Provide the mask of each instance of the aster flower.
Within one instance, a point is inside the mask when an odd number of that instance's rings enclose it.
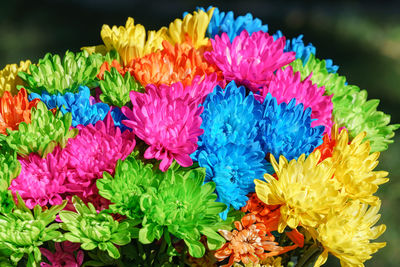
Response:
[[[132,59],[139,58],[156,51],[162,48],[161,43],[164,39],[164,35],[167,29],[164,27],[157,31],[148,31],[146,37],[146,31],[143,25],[139,24],[134,25],[134,18],[129,17],[126,22],[125,26],[112,26],[112,28],[108,25],[103,25],[101,32],[101,37],[105,45],[101,45],[96,47],[84,47],[83,49],[89,52],[97,51],[101,51],[104,53],[107,51],[116,50],[118,53],[124,65],[128,64]]]
[[[11,93],[11,95],[15,95],[19,92],[17,86],[22,86],[26,84],[18,77],[18,73],[21,71],[27,71],[31,63],[32,62],[28,60],[26,61],[20,61],[19,65],[17,64],[10,64],[6,65],[4,69],[0,70],[0,96],[1,98],[6,91],[7,91]]]
[[[27,96],[26,90],[23,87],[14,98],[9,91],[5,91],[2,97],[0,97],[0,134],[7,134],[6,128],[12,131],[18,129],[18,126],[21,122],[30,123],[31,119],[31,111],[32,107],[36,107],[38,100],[29,102]]]
[[[114,177],[105,171],[102,179],[97,180],[97,187],[101,196],[107,199],[109,199],[112,204],[109,206],[109,210],[114,213],[125,215],[129,218],[134,219],[143,219],[143,213],[140,209],[140,203],[141,195],[151,188],[157,189],[160,182],[160,174],[153,170],[151,164],[144,164],[133,156],[130,156],[123,161],[119,160],[115,169]]]
[[[126,126],[130,127],[137,136],[149,145],[144,154],[145,159],[154,158],[161,161],[160,168],[162,171],[166,171],[174,159],[182,166],[186,167],[191,166],[193,162],[189,155],[197,149],[197,139],[204,131],[200,129],[201,121],[200,115],[203,110],[203,108],[189,102],[187,97],[183,99],[180,98],[176,99],[170,96],[162,97],[156,86],[148,86],[145,94],[131,91],[130,95],[133,107],[132,111],[127,107],[123,107],[122,111],[128,119],[123,121]]]
[[[131,242],[131,234],[129,227],[135,226],[134,224],[130,225],[128,221],[121,222],[115,221],[112,216],[103,212],[98,213],[93,205],[89,202],[87,207],[79,198],[73,197],[73,203],[77,212],[67,211],[61,211],[59,215],[63,223],[61,224],[62,229],[68,232],[63,235],[69,242],[81,243],[81,248],[85,250],[94,250],[96,247],[103,251],[107,251],[112,258],[120,258],[120,253],[118,249],[115,245],[122,246]]]
[[[20,72],[18,75],[29,85],[25,88],[30,92],[40,94],[44,91],[46,91],[50,94],[54,94],[58,92],[62,94],[69,92],[76,93],[80,85],[85,85],[89,87],[96,87],[97,83],[96,76],[103,61],[103,57],[99,54],[90,54],[85,51],[74,54],[68,50],[62,60],[59,55],[46,54],[44,58],[40,59],[38,65],[30,65],[29,72]]]
[[[389,174],[384,171],[372,171],[378,164],[379,151],[371,154],[369,142],[365,142],[365,133],[361,133],[358,135],[349,143],[348,133],[345,129],[338,133],[337,127],[333,127],[331,135],[333,140],[335,140],[335,145],[332,152],[332,160],[335,168],[334,175],[334,180],[339,182],[340,186],[347,195],[349,199],[356,199],[371,205],[376,205],[379,201],[378,197],[373,195],[378,189],[378,185],[388,182],[389,179],[385,177]]]
[[[43,157],[52,152],[57,145],[58,145],[64,148],[69,138],[75,137],[78,133],[78,129],[70,129],[72,118],[70,113],[63,115],[59,111],[55,115],[47,109],[44,103],[38,101],[37,108],[32,108],[31,113],[31,123],[28,124],[24,122],[20,123],[17,131],[8,131],[8,135],[5,140],[11,148],[15,149],[20,156],[27,157],[30,153],[35,152]]]
[[[84,254],[82,250],[78,251],[75,256],[74,252],[80,248],[80,244],[73,243],[66,241],[62,243],[55,243],[55,254],[44,248],[40,248],[42,255],[46,257],[51,264],[43,262],[39,265],[42,267],[55,267],[62,266],[75,267],[79,267],[82,265],[84,258]]]
[[[261,96],[256,95],[256,98],[263,101],[268,92],[269,93],[276,98],[278,104],[284,102],[289,103],[294,97],[298,104],[302,103],[305,109],[309,107],[311,108],[311,120],[312,118],[311,126],[314,127],[318,125],[323,125],[325,128],[325,133],[329,133],[332,125],[332,113],[333,105],[331,100],[332,96],[328,96],[324,95],[325,91],[324,87],[319,87],[311,82],[312,74],[302,81],[299,72],[294,73],[292,67],[290,66],[284,70],[280,69],[278,70],[268,86],[263,88],[261,92]]]
[[[35,93],[31,93],[28,98],[32,100],[39,99],[44,102],[49,110],[55,108],[60,110],[62,114],[67,114],[65,113],[71,112],[72,116],[72,126],[75,127],[80,124],[85,126],[89,124],[94,124],[98,121],[104,119],[107,114],[109,110],[109,106],[104,103],[100,103],[90,104],[90,89],[85,86],[78,86],[78,93],[72,93],[68,92],[64,94],[56,93],[58,94],[50,94],[44,90],[41,95]]]
[[[203,184],[205,174],[202,168],[193,169],[183,172],[175,165],[165,172],[164,177],[156,191],[150,190],[141,196],[140,207],[144,215],[142,223],[142,227],[139,232],[139,241],[145,244],[153,242],[156,239],[160,239],[163,235],[166,240],[170,239],[170,234],[178,238],[183,239],[189,250],[190,255],[198,258],[203,256],[205,252],[205,246],[200,242],[201,234],[207,236],[207,245],[212,250],[219,248],[224,243],[224,239],[215,232],[219,229],[230,229],[230,225],[232,221],[228,220],[223,223],[217,214],[226,209],[225,204],[215,201],[217,197],[214,193],[215,187],[215,183],[207,183]]]
[[[220,37],[216,35],[215,40],[211,40],[213,50],[204,54],[205,59],[211,63],[216,64],[222,72],[225,79],[229,81],[233,80],[238,84],[244,85],[256,93],[259,88],[269,84],[274,72],[278,69],[292,62],[295,58],[295,52],[284,52],[285,42],[284,36],[274,41],[274,37],[261,31],[253,33],[251,37],[245,29],[244,31],[231,42],[227,34],[223,33]]]
[[[334,171],[331,160],[327,159],[318,164],[320,157],[319,151],[314,151],[306,159],[304,153],[296,160],[287,161],[283,155],[279,159],[279,165],[271,154],[271,162],[277,175],[278,180],[266,173],[264,177],[267,182],[259,180],[255,180],[256,188],[256,192],[259,199],[269,205],[282,205],[280,209],[281,216],[278,227],[278,231],[282,233],[287,225],[294,230],[300,224],[304,227],[314,227],[321,223],[331,209],[336,210],[343,205],[346,199],[344,195],[339,192],[331,178]]]
[[[109,72],[108,71],[104,72],[103,78],[100,82],[100,86],[102,93],[100,96],[101,101],[108,104],[120,107],[124,106],[129,100],[129,91],[143,91],[143,88],[129,73],[125,75],[121,75],[119,71],[115,68],[111,68]]]
[[[317,233],[317,237],[323,246],[324,250],[317,260],[314,266],[318,267],[325,263],[329,252],[338,258],[342,266],[364,266],[364,262],[372,257],[370,255],[386,245],[386,242],[370,242],[374,239],[378,238],[386,229],[385,225],[374,226],[381,216],[378,213],[380,206],[380,202],[375,206],[369,207],[356,200],[347,204],[341,212],[331,212],[328,217],[326,222],[318,226]]]
[[[221,248],[216,251],[215,256],[219,262],[229,257],[229,262],[222,267],[227,267],[231,266],[236,262],[242,262],[245,264],[259,264],[260,259],[264,260],[268,257],[277,255],[284,249],[279,246],[277,242],[274,242],[275,237],[265,229],[265,225],[260,223],[256,223],[255,216],[245,216],[239,221],[235,221],[235,227],[236,229],[231,232],[226,230],[219,230],[220,233],[228,242],[224,244]]]
[[[312,55],[305,66],[301,60],[295,60],[292,64],[294,71],[300,71],[301,75],[303,79],[312,73],[311,81],[319,86],[325,86],[326,94],[330,95],[333,94],[332,100],[333,104],[333,119],[340,127],[345,126],[349,133],[350,137],[354,137],[364,130],[367,134],[366,139],[370,141],[372,152],[387,150],[388,144],[393,143],[393,140],[389,140],[394,136],[394,131],[400,127],[400,124],[395,124],[389,125],[390,120],[390,116],[376,109],[380,100],[367,100],[367,92],[354,85],[347,85],[345,77],[328,72],[325,61],[317,59]]]
[[[33,213],[25,206],[23,200],[19,198],[17,208],[10,213],[4,214],[0,214],[0,254],[10,258],[15,266],[25,254],[28,254],[28,261],[27,266],[36,266],[33,264],[41,262],[41,254],[39,247],[45,242],[50,240],[59,241],[62,239],[62,233],[58,231],[59,225],[56,223],[52,223],[56,217],[57,213],[64,208],[66,202],[58,206],[54,206],[47,210],[42,210],[42,208],[38,206],[35,207]]]
[[[203,57],[203,53],[186,43],[172,45],[165,40],[162,44],[163,48],[161,51],[153,53],[141,58],[136,59],[131,61],[127,68],[131,71],[131,75],[144,86],[151,84],[159,85],[161,84],[170,85],[177,82],[182,82],[185,86],[190,85],[194,77],[198,75],[202,76],[216,72],[220,78],[221,77],[221,73],[215,65],[207,62]]]
[[[213,13],[213,8],[210,8],[206,13],[202,10],[194,11],[193,15],[189,13],[186,13],[183,19],[175,19],[174,22],[171,22],[168,29],[163,36],[167,41],[173,45],[180,44],[189,40],[193,47],[197,49],[208,45],[209,41],[205,34],[211,18]]]
[[[252,14],[248,13],[243,16],[238,16],[235,20],[234,13],[231,11],[227,12],[227,13],[219,11],[218,7],[212,7],[210,6],[207,10],[208,13],[211,9],[214,9],[211,19],[208,25],[207,32],[208,37],[214,38],[217,35],[221,36],[222,33],[226,33],[231,41],[237,36],[245,29],[250,35],[255,32],[261,31],[268,32],[268,28],[267,24],[263,25],[261,20],[257,18],[253,18]],[[204,10],[203,7],[199,9]]]
[[[303,153],[307,155],[313,151],[315,147],[319,146],[322,142],[322,134],[324,130],[324,126],[319,126],[311,127],[311,108],[307,108],[304,110],[303,104],[296,105],[296,98],[292,99],[288,104],[284,102],[278,105],[275,97],[273,97],[268,93],[263,103],[263,117],[259,122],[260,131],[262,134],[260,139],[262,148],[265,153],[270,153],[276,157],[282,155],[289,160],[297,158]]]

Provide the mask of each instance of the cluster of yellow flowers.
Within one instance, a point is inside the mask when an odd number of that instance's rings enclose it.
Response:
[[[283,232],[287,226],[294,229],[299,226],[303,227],[319,245],[323,246],[323,252],[316,261],[315,266],[320,266],[326,262],[329,252],[340,259],[342,266],[364,266],[363,262],[371,258],[371,254],[375,253],[380,248],[384,247],[385,243],[370,243],[385,231],[385,225],[373,226],[381,218],[378,213],[380,206],[380,201],[378,197],[373,195],[377,190],[379,185],[388,181],[387,172],[372,170],[378,165],[379,152],[370,154],[370,147],[369,142],[363,142],[366,133],[361,133],[349,143],[347,130],[338,131],[338,126],[333,126],[331,136],[335,143],[332,151],[332,155],[322,160],[320,151],[316,150],[306,158],[304,154],[297,159],[288,162],[282,155],[279,159],[279,164],[272,155],[271,162],[276,172],[277,178],[265,173],[265,181],[255,180],[256,186],[256,193],[261,200],[270,205],[281,205],[281,214],[278,231]]]
[[[0,70],[0,97],[2,97],[5,91],[9,91],[12,95],[16,95],[18,92],[17,86],[19,85],[23,85],[24,84],[20,77],[18,77],[18,72],[23,71],[28,71],[29,66],[32,62],[28,60],[26,61],[21,61],[19,65],[17,64],[8,64],[4,69]]]

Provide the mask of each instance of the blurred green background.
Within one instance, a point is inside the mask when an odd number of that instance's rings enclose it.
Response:
[[[369,98],[377,98],[381,100],[379,110],[392,115],[392,123],[400,123],[400,1],[387,2],[371,1],[336,1],[332,2],[314,1],[301,2],[289,1],[178,1],[80,0],[64,1],[60,0],[36,1],[1,1],[0,10],[0,70],[8,63],[15,63],[29,58],[34,63],[48,52],[63,54],[66,50],[77,51],[83,46],[101,44],[100,31],[102,24],[117,25],[124,25],[128,16],[134,17],[136,23],[141,23],[148,29],[154,30],[167,25],[174,19],[182,16],[183,11],[192,11],[198,6],[208,7],[211,3],[222,11],[233,10],[237,16],[249,12],[269,25],[269,33],[280,29],[288,37],[295,37],[300,34],[304,34],[304,42],[310,42],[317,47],[317,58],[332,58],[334,63],[340,66],[339,73],[347,77],[349,84],[355,84],[369,91]],[[372,260],[366,262],[366,266],[400,266],[400,139],[399,131],[394,142],[386,152],[382,153],[379,169],[390,171],[391,181],[381,187],[378,194],[382,199],[382,216],[380,223],[387,224],[387,230],[380,239],[387,242],[387,246],[376,254]],[[336,267],[339,263],[332,258],[327,265]]]

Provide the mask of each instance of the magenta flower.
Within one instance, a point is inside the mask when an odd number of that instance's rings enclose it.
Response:
[[[183,90],[182,85],[175,84],[170,86],[161,86],[158,88],[153,85],[146,86],[146,93],[142,93],[131,91],[130,96],[133,106],[132,110],[126,107],[122,107],[122,111],[128,119],[122,121],[126,126],[130,127],[137,136],[149,145],[143,156],[148,159],[154,158],[161,161],[160,169],[165,172],[169,167],[174,159],[183,167],[191,166],[193,162],[189,155],[197,149],[197,145],[198,137],[204,132],[200,127],[202,120],[200,116],[204,107],[199,107],[196,101],[188,94],[179,94],[180,90]],[[168,90],[172,91],[176,90],[176,93],[168,93]]]
[[[296,100],[296,104],[302,103],[304,106],[304,110],[309,107],[311,107],[311,119],[314,119],[311,124],[312,127],[319,125],[325,126],[324,133],[329,133],[333,123],[332,120],[332,114],[333,104],[331,100],[332,96],[324,96],[325,90],[324,86],[320,87],[312,83],[311,79],[312,73],[303,81],[301,81],[300,72],[293,73],[293,68],[289,65],[285,70],[279,69],[273,77],[269,85],[262,88],[261,95],[255,95],[255,98],[262,102],[267,94],[269,93],[277,99],[277,103],[279,104],[283,102],[289,103],[294,97]]]
[[[276,70],[292,62],[295,58],[295,52],[284,52],[285,42],[285,37],[281,37],[274,41],[274,37],[261,31],[253,33],[250,37],[246,30],[243,30],[239,36],[235,37],[232,43],[226,33],[222,33],[221,37],[215,35],[215,40],[211,39],[213,50],[204,54],[205,59],[212,63],[216,64],[222,71],[224,78],[229,81],[234,80],[236,84],[243,85],[255,92],[259,91],[261,87],[268,85]]]
[[[70,241],[66,241],[62,243],[55,243],[56,252],[54,253],[44,248],[40,248],[41,253],[47,258],[50,264],[44,262],[40,263],[40,267],[66,267],[64,266],[73,267],[79,267],[82,265],[84,258],[84,254],[82,250],[78,251],[75,256],[74,252],[80,248],[80,244],[74,243],[68,242]]]
[[[32,209],[35,205],[46,206],[48,203],[52,205],[61,204],[63,199],[69,199],[73,195],[77,195],[85,201],[91,201],[99,210],[107,207],[108,201],[100,197],[96,185],[96,180],[102,177],[105,170],[113,175],[118,159],[125,159],[133,150],[136,143],[134,134],[128,130],[121,133],[119,128],[114,126],[113,120],[109,113],[104,121],[98,121],[94,126],[90,124],[86,126],[78,125],[79,133],[75,138],[69,140],[65,148],[62,150],[56,146],[53,152],[42,158],[36,154],[32,154],[26,159],[19,159],[21,164],[21,172],[19,176],[12,181],[10,189],[14,194],[18,191],[28,208]]]

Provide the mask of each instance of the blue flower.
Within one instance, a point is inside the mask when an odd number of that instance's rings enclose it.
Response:
[[[205,133],[199,137],[197,153],[193,154],[192,158],[196,160],[199,151],[207,147],[217,149],[229,143],[233,143],[239,145],[246,144],[255,140],[258,134],[257,123],[262,117],[262,107],[260,103],[254,99],[252,92],[246,98],[246,90],[244,86],[237,87],[233,80],[226,86],[225,90],[218,86],[216,86],[213,92],[209,94],[203,104],[204,110],[201,116],[203,121],[201,127]]]
[[[325,59],[326,68],[329,74],[330,73],[336,73],[338,71],[339,67],[340,66],[334,65],[333,66],[333,61],[330,59]],[[347,81],[346,84],[347,86]]]
[[[32,92],[29,96],[29,101],[37,98],[45,103],[48,109],[58,108],[63,114],[70,112],[72,113],[72,126],[75,127],[80,124],[84,125],[93,124],[93,125],[98,121],[104,119],[110,109],[108,105],[104,103],[100,103],[90,104],[90,89],[85,86],[79,86],[79,92],[74,94],[69,92],[63,95],[59,93],[56,95],[51,95],[47,92],[43,91],[41,95]]]
[[[113,119],[114,123],[115,126],[120,128],[121,132],[123,132],[126,130],[132,131],[133,130],[122,123],[122,120],[127,120],[128,118],[124,115],[119,107],[113,106],[111,109],[111,115]]]
[[[324,126],[311,127],[311,108],[304,109],[303,103],[296,105],[296,99],[292,99],[288,104],[284,102],[279,105],[277,104],[277,100],[268,93],[263,103],[264,110],[262,119],[259,123],[261,133],[261,138],[260,142],[263,150],[266,153],[270,153],[277,159],[281,154],[288,160],[296,159],[302,154],[309,154],[318,146],[322,143],[322,135],[324,131]]]
[[[239,16],[235,19],[233,11],[226,12],[220,12],[218,8],[215,6],[211,20],[207,29],[207,36],[213,39],[216,35],[220,35],[225,32],[227,34],[231,41],[237,36],[244,30],[247,30],[250,36],[254,32],[263,31],[268,33],[268,25],[263,25],[261,20],[257,18],[253,18],[252,14],[248,13],[244,16]],[[196,9],[205,11],[205,8],[198,8]],[[208,12],[212,7],[211,5],[207,10]],[[185,16],[187,13],[186,11],[183,15]]]

